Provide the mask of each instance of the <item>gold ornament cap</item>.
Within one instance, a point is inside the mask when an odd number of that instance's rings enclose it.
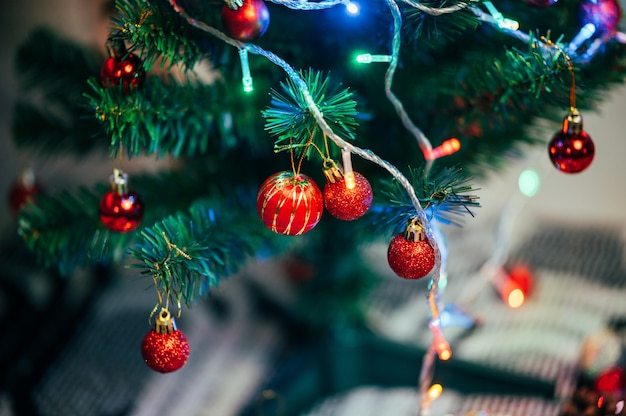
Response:
[[[403,235],[406,240],[411,242],[415,242],[422,241],[426,240],[426,233],[421,221],[418,217],[414,217],[408,221]]]
[[[124,195],[128,193],[128,175],[119,169],[114,169],[113,173],[110,177],[110,182],[112,191],[119,195]]]
[[[340,181],[344,179],[344,174],[341,168],[332,160],[329,159],[324,161],[324,170],[323,172],[328,182],[333,183]]]
[[[566,134],[580,134],[583,130],[583,118],[578,109],[572,106],[568,115],[564,118],[562,131]]]
[[[167,309],[162,309],[157,318],[155,324],[155,332],[162,334],[169,334],[173,332],[177,329],[173,318],[170,313]]]

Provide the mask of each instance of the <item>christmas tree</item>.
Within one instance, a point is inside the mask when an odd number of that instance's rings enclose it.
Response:
[[[427,356],[446,360],[453,354],[441,328],[442,287],[447,261],[443,225],[461,226],[479,204],[472,180],[503,169],[529,146],[546,146],[546,159],[565,175],[583,172],[593,161],[594,143],[582,124],[583,113],[600,103],[606,90],[624,80],[624,37],[618,30],[622,11],[615,0],[536,0],[491,2],[302,0],[150,1],[117,0],[105,10],[110,19],[105,55],[44,29],[34,32],[18,51],[17,63],[22,80],[14,114],[13,135],[18,148],[48,156],[101,154],[113,164],[112,175],[88,188],[68,189],[51,195],[41,192],[32,178],[25,179],[14,204],[19,210],[18,233],[41,266],[67,275],[82,267],[128,265],[155,283],[155,310],[145,312],[157,322],[141,348],[147,365],[160,373],[180,369],[191,352],[183,334],[176,329],[170,313],[209,297],[214,286],[256,258],[283,257],[289,277],[298,281],[298,301],[284,314],[311,332],[361,324],[369,293],[379,280],[365,259],[364,244],[383,241],[388,245],[387,260],[398,277],[426,286],[432,344]],[[168,160],[167,168],[128,175],[125,168],[144,156]],[[540,119],[555,123],[554,137],[538,137],[532,128]],[[168,352],[163,339],[177,343]]]

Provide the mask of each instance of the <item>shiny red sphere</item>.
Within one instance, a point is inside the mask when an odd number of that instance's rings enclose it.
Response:
[[[356,220],[365,214],[371,206],[373,198],[373,194],[371,186],[368,180],[358,172],[354,172],[355,182],[354,187],[350,189],[346,185],[345,177],[334,182],[327,181],[324,187],[324,203],[327,211],[336,218],[346,221]]]
[[[612,36],[617,32],[622,13],[620,5],[617,0],[584,0],[580,3],[579,16],[581,26],[589,23],[593,24],[597,35],[601,36],[608,35]]]
[[[579,133],[568,133],[561,131],[557,132],[551,140],[548,147],[550,159],[556,168],[565,173],[571,174],[581,172],[590,166],[595,154],[595,148],[593,142],[587,133],[583,130]]]
[[[144,212],[144,205],[142,199],[136,192],[132,191],[122,194],[113,191],[109,191],[102,197],[99,207],[99,213],[102,223],[108,228],[113,231],[122,233],[132,231],[140,225]]]
[[[388,262],[392,270],[399,276],[406,279],[419,279],[424,277],[430,273],[435,264],[435,255],[433,247],[429,244],[428,240],[414,242],[406,239],[402,232],[393,237],[388,248],[387,256]]]
[[[189,356],[190,350],[186,336],[180,330],[176,330],[171,333],[161,334],[152,329],[143,339],[141,347],[141,352],[145,363],[153,370],[162,373],[168,373],[178,370],[184,366]]]
[[[622,369],[619,367],[614,367],[606,370],[599,375],[595,381],[594,388],[597,392],[604,393],[610,393],[617,394],[623,397],[624,388],[626,387],[626,381]]]
[[[39,184],[35,183],[32,185],[27,185],[20,181],[16,181],[11,187],[8,194],[9,206],[13,214],[17,214],[19,210],[34,200],[37,195],[41,193],[41,188]]]
[[[226,33],[231,37],[246,42],[253,40],[263,35],[269,26],[270,18],[269,11],[263,0],[244,0],[242,6],[235,11],[224,5],[221,14],[222,24]]]
[[[303,174],[294,175],[294,172],[282,171],[271,176],[262,183],[257,195],[257,211],[265,226],[275,233],[294,236],[303,234],[309,231],[320,221],[323,211],[323,196],[317,184],[309,177]]]
[[[110,57],[106,59],[101,67],[101,82],[104,87],[115,86],[122,84],[125,92],[130,92],[131,88],[136,88],[143,85],[145,78],[145,72],[142,60],[134,54],[130,53],[123,59],[116,57]]]

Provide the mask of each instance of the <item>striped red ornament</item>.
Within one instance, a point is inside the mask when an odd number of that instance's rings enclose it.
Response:
[[[289,171],[282,171],[271,176],[263,182],[257,195],[257,210],[261,219],[270,230],[278,234],[294,236],[303,234],[311,230],[320,221],[323,211],[323,196],[318,186],[309,176],[302,174],[295,174]]]

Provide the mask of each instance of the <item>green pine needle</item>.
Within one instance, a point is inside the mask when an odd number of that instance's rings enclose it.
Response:
[[[218,101],[218,87],[210,85],[180,84],[174,81],[164,82],[153,76],[149,76],[144,86],[125,94],[122,86],[104,88],[94,78],[88,82],[94,92],[86,97],[96,117],[100,120],[105,131],[110,137],[110,152],[113,157],[123,149],[130,158],[142,154],[162,156],[168,154],[176,157],[201,155],[206,153],[211,139],[217,134],[219,128],[214,115],[225,112]]]
[[[211,55],[205,50],[208,37],[190,26],[180,17],[172,12],[172,7],[166,2],[157,2],[122,0],[117,0],[116,5],[118,13],[112,20],[113,24],[112,31],[117,36],[126,40],[131,45],[130,50],[136,50],[144,60],[144,66],[148,72],[157,62],[161,67],[171,67],[177,65],[187,68],[193,68],[197,63],[206,59]]]
[[[195,203],[190,209],[188,214],[180,213],[167,217],[141,232],[140,239],[130,251],[130,255],[139,262],[131,267],[143,269],[142,274],[152,276],[159,292],[166,298],[176,303],[183,301],[189,306],[200,297],[206,297],[212,286],[216,286],[221,279],[233,273],[258,251],[268,246],[270,234],[258,217],[252,218],[249,214],[250,210],[240,207],[225,208],[224,202],[215,202],[202,200]],[[245,221],[233,214],[237,212],[245,217]]]
[[[464,216],[468,214],[473,216],[471,209],[479,207],[478,197],[469,193],[477,191],[469,184],[470,180],[459,168],[451,167],[446,167],[437,172],[432,172],[427,180],[423,175],[423,170],[417,169],[410,169],[409,179],[415,190],[421,205],[430,219],[436,219],[442,223],[447,224],[462,225]],[[412,218],[417,214],[404,188],[396,180],[389,180],[382,183],[378,198],[385,202],[372,207],[368,216],[368,222],[367,226],[373,228],[369,231],[374,235],[387,235],[391,229],[394,234],[405,228],[408,219]]]
[[[93,264],[106,264],[122,261],[125,249],[132,239],[134,233],[121,234],[113,232],[104,227],[100,221],[98,211],[100,197],[93,191],[82,188],[75,192],[64,191],[54,196],[38,195],[35,202],[21,210],[18,223],[18,233],[23,239],[29,249],[33,251],[39,264],[45,267],[56,267],[62,275],[68,275],[77,267]]]
[[[37,28],[17,50],[16,62],[20,91],[15,104],[12,131],[16,144],[20,147],[27,147],[46,157],[69,153],[82,155],[96,149],[105,151],[107,146],[98,122],[92,117],[85,117],[82,96],[89,89],[85,81],[99,72],[100,57],[84,46],[63,38],[45,28]]]
[[[473,30],[480,25],[481,22],[468,6],[454,13],[446,13],[439,15],[435,15],[423,12],[415,8],[408,8],[406,15],[406,24],[403,29],[406,38],[419,43],[423,37],[428,38],[428,48],[441,47],[442,42],[456,39],[464,32],[468,30]],[[433,1],[420,2],[423,6],[431,7],[436,9],[450,7],[460,3],[479,3],[475,0],[465,1],[437,0]]]
[[[272,89],[270,107],[261,113],[266,120],[266,130],[272,135],[276,137],[275,146],[277,151],[294,149],[294,155],[310,157],[313,146],[324,150],[325,145],[323,132],[318,128],[316,120],[310,113],[302,92],[290,79],[289,81],[280,83],[284,94]],[[343,139],[350,140],[355,139],[355,130],[358,125],[356,118],[356,103],[352,98],[352,94],[348,89],[338,90],[338,86],[333,88],[329,77],[317,71],[310,70],[302,75],[313,99],[333,131]],[[337,150],[333,149],[334,155]]]

